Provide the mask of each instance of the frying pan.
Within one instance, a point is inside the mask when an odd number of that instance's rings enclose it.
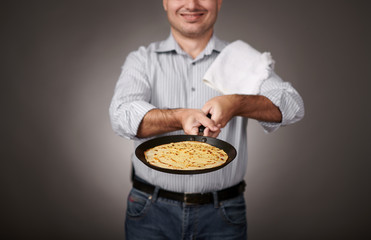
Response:
[[[167,136],[151,139],[142,143],[136,148],[135,153],[138,159],[142,161],[146,165],[151,168],[156,170],[168,173],[177,174],[197,174],[211,172],[220,169],[224,167],[228,164],[236,157],[237,153],[236,149],[230,144],[224,141],[215,138],[197,135],[170,135],[172,136]],[[178,170],[162,168],[149,164],[145,158],[144,152],[149,149],[159,145],[176,142],[180,142],[181,141],[197,141],[207,143],[211,145],[219,148],[225,151],[228,156],[227,161],[223,164],[219,166],[212,168],[197,170]]]

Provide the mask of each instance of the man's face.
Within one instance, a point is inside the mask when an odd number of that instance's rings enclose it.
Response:
[[[168,17],[172,30],[173,31],[186,37],[199,37],[211,32],[216,21],[218,12],[219,11],[223,0],[163,0],[163,5]]]

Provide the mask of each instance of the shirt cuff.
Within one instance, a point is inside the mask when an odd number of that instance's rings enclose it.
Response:
[[[291,96],[289,92],[278,90],[272,90],[261,95],[266,97],[276,106],[280,109],[282,116],[282,120],[280,123],[259,121],[261,125],[267,133],[273,132],[282,126],[286,126],[295,122],[302,118],[302,112],[300,107],[297,101]]]
[[[147,113],[149,111],[156,108],[156,107],[149,103],[144,101],[134,101],[129,104],[128,109],[125,110],[126,114],[122,114],[120,122],[122,123],[126,123],[127,125],[121,127],[126,130],[124,130],[124,134],[122,134],[122,136],[129,139],[137,140],[140,139],[136,137],[138,129],[141,123],[143,118]]]
[[[269,133],[273,132],[280,128],[282,126],[282,122],[280,123],[271,122],[267,122],[259,121],[260,125],[263,127],[264,131],[264,132]]]

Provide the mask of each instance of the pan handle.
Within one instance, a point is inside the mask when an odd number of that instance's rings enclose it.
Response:
[[[199,131],[198,135],[203,135],[204,129],[205,131],[205,126],[202,125],[199,127]],[[209,113],[208,112],[207,117],[211,119],[211,114]]]

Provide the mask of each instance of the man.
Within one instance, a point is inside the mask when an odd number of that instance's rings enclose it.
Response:
[[[127,239],[246,239],[247,229],[245,205],[243,194],[244,185],[243,181],[247,163],[247,135],[246,130],[248,118],[258,120],[267,132],[273,131],[281,126],[290,124],[301,119],[304,113],[303,103],[298,93],[289,84],[284,82],[274,73],[262,83],[260,95],[222,95],[205,85],[201,80],[207,69],[227,44],[214,35],[213,28],[223,0],[163,0],[163,6],[167,14],[171,29],[171,34],[167,40],[150,44],[148,47],[141,47],[127,57],[117,84],[110,108],[110,113],[113,129],[118,135],[135,140],[135,146],[153,136],[177,134],[197,134],[200,126],[205,126],[204,135],[221,139],[230,143],[237,149],[238,154],[235,160],[222,169],[208,173],[191,175],[182,175],[163,173],[147,167],[133,155],[132,160],[135,172],[134,187],[129,194],[125,229]],[[197,194],[193,202],[186,201],[189,193]],[[205,203],[205,195],[209,199]],[[211,119],[206,116],[211,113]]]

